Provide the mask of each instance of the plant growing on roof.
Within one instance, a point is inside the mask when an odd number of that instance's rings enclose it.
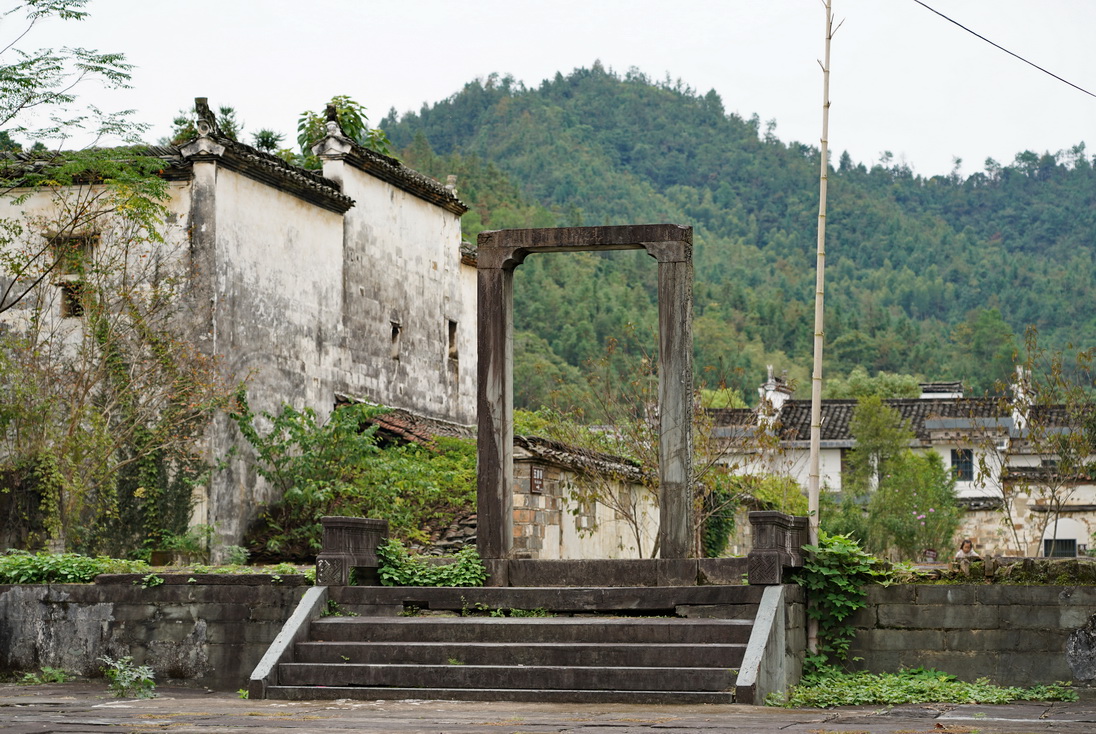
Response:
[[[390,140],[382,129],[369,126],[365,107],[346,95],[335,95],[328,104],[333,109],[340,128],[346,136],[358,145],[386,156],[393,156]],[[327,112],[306,111],[302,112],[298,122],[298,135],[297,140],[300,147],[301,165],[307,168],[321,168],[320,160],[312,154],[311,147],[326,135]]]

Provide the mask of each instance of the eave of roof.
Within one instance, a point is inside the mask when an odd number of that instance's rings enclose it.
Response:
[[[934,432],[951,430],[962,431],[976,428],[980,430],[1007,430],[1016,437],[1024,433],[1015,429],[1011,409],[995,400],[983,398],[903,398],[884,401],[888,406],[897,411],[901,418],[909,423],[918,441],[926,445],[931,443]],[[822,426],[821,440],[835,446],[843,443],[851,446],[850,421],[858,402],[854,400],[823,400],[821,407]],[[787,400],[775,418],[774,426],[783,441],[797,443],[810,441],[811,400]],[[758,425],[758,411],[751,409],[721,409],[709,411],[717,430],[745,432],[749,427]],[[1063,405],[1043,405],[1031,407],[1031,422],[1063,430],[1071,423]]]
[[[350,165],[413,195],[459,216],[463,215],[469,208],[457,198],[453,191],[434,179],[405,166],[398,160],[365,148],[353,143],[348,153],[328,154],[329,157],[342,160]]]
[[[323,176],[318,172],[296,166],[276,156],[220,135],[214,134],[209,138],[224,149],[219,154],[206,152],[187,155],[183,150],[192,143],[175,148],[178,155],[188,162],[214,162],[228,169],[252,179],[269,185],[328,210],[341,214],[354,207],[354,200],[342,193],[338,183]]]
[[[560,443],[543,437],[514,435],[514,445],[524,450],[533,458],[565,468],[602,473],[608,473],[633,482],[640,482],[648,478],[641,466],[636,462],[624,458]]]

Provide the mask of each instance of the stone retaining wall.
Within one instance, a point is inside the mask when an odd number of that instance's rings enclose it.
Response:
[[[149,664],[156,672],[158,681],[181,680],[224,691],[246,687],[250,674],[295,607],[305,588],[300,577],[194,575],[190,576],[163,576],[164,583],[146,588],[139,584],[140,576],[103,576],[94,584],[0,585],[0,676],[20,671],[35,671],[44,666],[58,667],[83,676],[98,676],[101,656],[132,656],[136,664]]]
[[[1096,616],[1096,586],[1031,586],[986,584],[982,585],[902,585],[869,588],[868,605],[852,618],[857,631],[849,655],[864,658],[852,665],[874,672],[889,672],[914,667],[938,668],[968,681],[985,677],[998,684],[1027,686],[1070,680],[1077,686],[1092,686],[1096,677],[1096,633],[1086,627]]]

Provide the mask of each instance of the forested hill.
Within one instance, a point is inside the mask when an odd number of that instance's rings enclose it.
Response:
[[[474,208],[464,219],[468,239],[484,228],[671,222],[695,227],[695,338],[699,378],[712,384],[722,379],[751,395],[769,362],[803,380],[809,372],[811,348],[819,152],[816,147],[780,140],[768,125],[727,112],[718,94],[651,80],[635,71],[621,76],[595,65],[529,88],[497,77],[473,82],[445,101],[381,123],[409,165],[440,178],[457,173],[459,195]],[[1057,154],[1022,152],[1008,165],[987,160],[984,172],[923,177],[889,161],[866,166],[834,153],[827,234],[827,375],[845,374],[856,365],[931,379],[961,379],[978,391],[1010,373],[1012,353],[1029,324],[1037,327],[1042,345],[1096,344],[1096,310],[1093,305],[1096,172],[1083,144]],[[650,334],[656,319],[653,263],[634,253],[530,259],[520,268],[516,294],[518,402],[538,403],[556,379],[575,380],[586,362],[605,354],[606,339],[616,337],[625,348]]]

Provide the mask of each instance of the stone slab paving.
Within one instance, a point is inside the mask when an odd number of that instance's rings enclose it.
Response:
[[[229,731],[244,734],[286,734],[290,732],[372,732],[400,734],[638,734],[673,734],[687,732],[740,732],[810,734],[1018,734],[1033,732],[1096,733],[1096,703],[1018,704],[1005,706],[927,705],[888,707],[846,707],[830,710],[791,710],[735,705],[671,706],[532,704],[436,701],[247,701],[228,693],[191,688],[159,687],[159,698],[142,700],[112,698],[101,682],[25,687],[0,684],[0,733],[13,734],[168,732],[172,734],[210,734]]]

